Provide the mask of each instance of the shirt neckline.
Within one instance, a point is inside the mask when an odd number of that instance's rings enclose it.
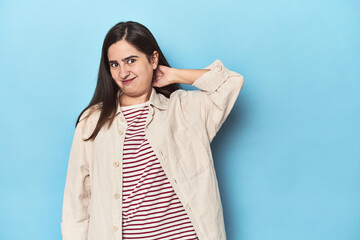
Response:
[[[149,105],[150,100],[147,101],[143,103],[137,104],[126,106],[120,106],[121,110],[126,110],[136,108],[142,107],[148,105]]]

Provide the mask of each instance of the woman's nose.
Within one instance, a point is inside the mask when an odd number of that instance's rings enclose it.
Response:
[[[120,78],[122,79],[126,79],[126,78],[129,74],[129,70],[124,66],[121,68],[120,69]]]

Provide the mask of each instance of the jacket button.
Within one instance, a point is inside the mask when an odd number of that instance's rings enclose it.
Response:
[[[175,179],[174,180],[174,181],[177,185],[177,180]]]
[[[115,199],[119,199],[120,195],[119,193],[115,193],[114,196]]]
[[[113,162],[113,166],[116,167],[120,166],[119,165],[119,163],[120,162],[117,161]]]
[[[124,132],[120,129],[119,128],[118,132],[121,136],[123,133]]]
[[[112,228],[114,232],[118,231],[118,227],[114,225]]]
[[[163,156],[163,152],[161,150],[160,152],[161,156]]]

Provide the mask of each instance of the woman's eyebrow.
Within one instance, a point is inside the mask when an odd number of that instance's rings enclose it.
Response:
[[[138,56],[134,55],[132,55],[127,57],[121,60],[123,61],[123,62],[131,58],[138,58]],[[109,60],[109,63],[118,63],[117,60]]]
[[[127,57],[121,60],[123,61],[123,62],[131,58],[135,58],[133,57],[138,58],[138,56],[134,55],[132,55]]]

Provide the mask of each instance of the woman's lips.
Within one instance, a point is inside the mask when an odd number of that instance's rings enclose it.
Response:
[[[128,84],[132,82],[136,77],[133,78],[128,80],[122,81],[123,84]]]

